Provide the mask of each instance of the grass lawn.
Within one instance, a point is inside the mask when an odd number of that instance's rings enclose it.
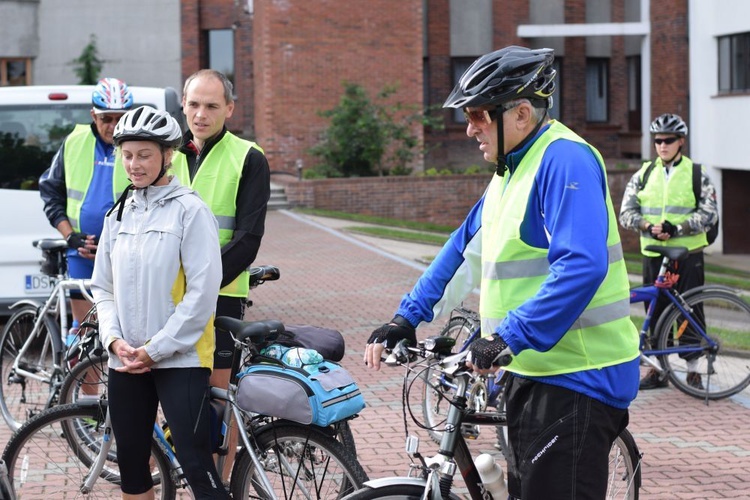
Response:
[[[455,228],[436,224],[407,221],[325,210],[297,208],[293,211],[304,214],[349,220],[355,223],[364,223],[373,225],[363,226],[354,224],[346,229],[347,231],[372,236],[424,244],[442,246]],[[750,272],[736,269],[713,265],[706,265],[706,283],[725,285],[732,288],[750,291]],[[639,276],[642,274],[642,256],[638,253],[626,253],[625,257],[628,274]],[[639,286],[641,282],[633,282],[630,286]]]

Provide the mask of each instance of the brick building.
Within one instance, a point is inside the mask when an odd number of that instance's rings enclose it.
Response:
[[[212,63],[212,37],[221,31],[231,31],[234,55],[230,71],[236,79],[238,113],[230,125],[239,132],[256,138],[266,149],[274,169],[296,174],[296,167],[312,164],[307,152],[327,124],[317,112],[334,107],[342,93],[341,81],[360,83],[373,95],[386,85],[397,84],[399,89],[392,101],[439,107],[462,72],[477,56],[508,44],[555,48],[560,79],[553,114],[597,146],[608,159],[640,159],[651,152],[641,132],[652,116],[666,111],[681,112],[688,121],[688,1],[595,0],[423,0],[352,2],[337,0],[318,2],[256,0],[241,4],[233,0],[182,0],[183,77]],[[465,128],[461,114],[444,111],[444,131],[428,131],[424,139],[430,148],[424,165],[460,169],[480,162],[470,142],[465,140]],[[660,59],[658,69],[651,72],[648,62],[651,52],[671,55]],[[651,107],[644,116],[643,105]]]
[[[386,85],[399,85],[391,101],[421,107],[439,107],[464,69],[479,55],[512,43],[556,49],[559,80],[552,113],[600,149],[611,166],[654,156],[647,128],[653,117],[665,112],[679,112],[691,127],[686,153],[707,167],[718,189],[722,224],[719,239],[710,249],[735,253],[750,252],[750,234],[743,231],[750,212],[750,199],[744,195],[750,187],[750,145],[744,136],[744,118],[750,111],[750,2],[743,0],[388,0],[355,1],[345,0],[130,0],[125,9],[116,0],[0,0],[0,85],[28,85],[76,83],[71,60],[78,56],[91,35],[96,35],[105,75],[122,77],[132,85],[172,86],[179,89],[184,78],[199,68],[210,67],[229,73],[236,84],[236,112],[227,124],[233,131],[258,141],[267,151],[273,171],[291,174],[273,176],[279,182],[295,179],[299,169],[314,164],[308,151],[328,124],[318,113],[336,106],[346,81],[363,85],[372,97]],[[442,110],[444,130],[413,130],[430,147],[415,169],[447,166],[456,171],[484,163],[471,140],[467,140],[461,114]]]

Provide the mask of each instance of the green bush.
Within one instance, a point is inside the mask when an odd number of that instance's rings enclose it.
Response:
[[[413,113],[403,104],[388,105],[384,103],[397,89],[388,85],[378,95],[375,101],[371,100],[363,87],[358,84],[343,82],[344,92],[337,106],[332,109],[320,112],[320,116],[330,119],[330,125],[323,133],[320,141],[309,150],[320,162],[311,169],[317,174],[327,177],[347,177],[397,175],[408,175],[412,170],[410,165],[418,153],[419,143],[418,136],[412,131],[416,122],[422,125],[438,123],[436,119],[430,118],[424,112]]]
[[[74,66],[74,72],[78,78],[80,85],[93,85],[97,83],[103,66],[103,62],[98,56],[98,52],[95,35],[91,33],[89,42],[83,49],[79,57],[69,62]]]

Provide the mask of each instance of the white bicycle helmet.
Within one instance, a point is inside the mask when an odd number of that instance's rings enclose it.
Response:
[[[128,111],[133,106],[133,96],[127,85],[121,80],[114,78],[102,78],[97,84],[92,94],[92,103],[96,114]]]
[[[139,140],[152,141],[169,148],[177,147],[181,144],[182,132],[177,120],[167,112],[155,109],[149,106],[142,106],[128,112],[120,119],[115,127],[113,136],[114,142],[117,146],[126,141]]]
[[[666,113],[668,114],[662,114],[653,121],[650,126],[650,134],[673,134],[686,137],[688,134],[688,128],[685,122],[679,115]]]

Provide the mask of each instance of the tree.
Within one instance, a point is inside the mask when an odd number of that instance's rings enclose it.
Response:
[[[323,132],[321,141],[309,151],[322,162],[312,168],[314,176],[335,177],[368,176],[394,174],[407,174],[411,172],[410,164],[417,153],[419,142],[412,128],[415,121],[421,121],[424,125],[428,119],[421,112],[409,114],[409,108],[401,104],[387,105],[383,102],[397,90],[394,86],[386,86],[377,96],[377,102],[371,101],[363,87],[357,84],[344,82],[344,92],[337,106],[329,110],[320,112],[320,115],[331,120],[330,126]]]
[[[79,80],[79,84],[86,85],[92,85],[97,83],[103,66],[103,62],[98,56],[98,51],[96,43],[96,36],[91,33],[89,42],[83,49],[80,56],[70,62],[74,66],[74,71]]]

